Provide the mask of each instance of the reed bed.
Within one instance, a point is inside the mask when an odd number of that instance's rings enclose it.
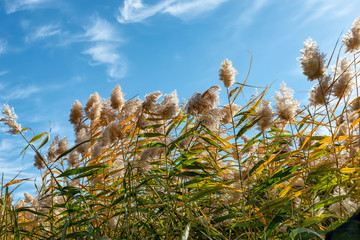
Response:
[[[179,104],[176,92],[162,96],[161,92],[149,93],[143,101],[137,98],[125,99],[121,87],[117,85],[108,99],[103,99],[96,93],[92,94],[84,107],[77,99],[72,106],[69,120],[73,125],[76,138],[74,146],[70,148],[66,138],[52,137],[47,133],[33,134],[30,128],[22,128],[13,109],[5,104],[1,121],[10,127],[9,134],[21,134],[26,142],[24,152],[30,149],[34,152],[34,165],[41,171],[42,183],[37,186],[37,197],[25,192],[23,201],[12,202],[13,191],[24,179],[14,179],[7,183],[2,182],[0,198],[0,239],[235,239],[322,239],[326,232],[336,228],[360,207],[359,167],[360,100],[358,90],[360,34],[360,17],[327,59],[313,39],[306,40],[299,60],[307,80],[315,83],[310,91],[308,104],[302,106],[293,96],[294,92],[283,83],[271,100],[265,99],[268,87],[256,94],[246,103],[240,103],[238,97],[253,87],[248,84],[248,76],[240,82],[235,81],[237,72],[228,59],[221,63],[219,77],[227,93],[227,105],[219,106],[219,96],[220,86],[213,86],[201,93],[196,93],[184,103]],[[47,152],[43,147],[51,141]]]

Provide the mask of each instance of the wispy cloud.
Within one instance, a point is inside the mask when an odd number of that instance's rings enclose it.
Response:
[[[125,59],[118,51],[120,44],[123,40],[120,36],[119,32],[112,24],[105,20],[98,17],[94,17],[91,25],[85,27],[85,33],[82,37],[84,41],[92,42],[91,46],[82,53],[88,55],[92,58],[91,65],[107,65],[107,73],[110,78],[110,81],[122,78],[126,75],[127,69],[127,63]]]
[[[2,54],[6,52],[7,46],[7,41],[3,39],[0,39],[0,54]]]
[[[45,4],[51,2],[51,0],[5,0],[5,10],[7,14],[10,14],[19,11],[27,9],[32,9],[41,7]]]
[[[11,154],[13,154],[14,151],[12,150],[19,149],[20,149],[21,145],[20,145],[18,140],[13,139],[9,138],[2,138],[4,139],[0,140],[0,152],[1,152],[3,156]],[[6,131],[8,130],[6,127]]]
[[[28,163],[24,164],[24,162],[20,154],[21,149],[24,147],[22,142],[15,138],[16,139],[0,136],[3,138],[0,142],[0,150],[2,154],[0,158],[0,164],[1,168],[0,170],[0,174],[4,174],[4,179],[5,183],[9,181],[13,178],[19,174],[17,179],[30,177],[34,177],[34,174],[29,172],[28,173],[24,172],[25,169],[29,169],[33,163]],[[29,157],[29,152],[25,154]]]
[[[4,174],[4,181],[5,183],[9,181],[15,177],[15,176],[19,176],[15,179],[30,178],[34,179],[37,175],[31,172],[26,172],[23,170],[30,169],[32,165],[33,167],[33,163],[28,163],[24,164],[22,159],[17,156],[18,157],[14,156],[13,157],[12,161],[9,161],[9,159],[4,159],[0,158],[0,165],[2,166],[0,170],[0,174]]]
[[[325,16],[332,18],[336,18],[345,16],[352,12],[357,11],[360,6],[360,2],[351,0],[345,0],[341,1],[333,0],[305,0],[301,2],[302,7],[299,11],[298,15],[294,16],[294,20],[303,19],[303,25],[308,23],[319,19]]]
[[[141,22],[143,20],[148,18],[161,12],[169,6],[170,4],[175,2],[177,0],[165,0],[155,5],[149,6],[143,4],[141,0],[125,0],[122,9],[120,6],[119,10],[120,14],[117,16],[117,20],[121,23]]]
[[[174,16],[184,19],[191,19],[201,14],[212,10],[216,8],[221,4],[227,1],[228,0],[206,0],[208,1],[200,0],[196,0],[194,1],[181,1],[170,5],[166,8],[164,9],[164,13],[168,13]]]
[[[40,26],[38,27],[27,36],[26,35],[25,41],[28,42],[33,41],[42,40],[49,37],[60,34],[61,33],[61,29],[59,25],[57,24],[48,24],[46,25]]]
[[[38,27],[24,39],[29,42],[46,39],[47,38],[57,36],[56,41],[50,41],[50,44],[57,46],[62,46],[70,44],[74,44],[89,45],[84,51],[80,52],[91,57],[90,65],[105,65],[107,68],[107,74],[109,77],[109,81],[117,80],[124,77],[127,71],[127,63],[124,57],[119,52],[120,45],[124,42],[124,40],[121,35],[119,29],[108,21],[94,14],[89,20],[89,24],[83,26],[83,32],[72,34],[62,28],[61,24],[49,24]],[[22,23],[24,29],[28,29],[31,28],[30,24],[27,20]]]
[[[125,75],[127,71],[127,64],[123,57],[119,54],[115,52],[117,52],[117,46],[112,44],[106,43],[97,43],[96,45],[84,51],[83,53],[91,56],[92,60],[91,65],[96,65],[103,64],[107,65],[107,73],[110,78],[115,79],[123,78]]]
[[[98,17],[97,17],[95,18],[94,18],[91,25],[85,27],[85,32],[84,37],[89,41],[102,41],[115,42],[122,41],[117,31],[113,25],[112,25],[107,21]]]
[[[28,86],[26,87],[18,86],[13,88],[12,88],[5,90],[7,91],[1,90],[4,91],[4,92],[0,94],[0,99],[4,101],[14,100],[19,99],[24,99],[28,98],[33,94],[39,92],[41,89],[35,86]]]
[[[237,22],[235,23],[236,25],[247,26],[251,24],[256,18],[259,13],[266,5],[270,1],[266,0],[253,0],[255,1],[251,1],[251,3],[247,5],[248,7],[246,10],[241,13],[239,17]]]
[[[123,7],[119,7],[119,13],[117,16],[117,20],[121,23],[140,22],[157,14],[170,14],[176,17],[181,18],[185,20],[193,18],[205,12],[211,11],[216,8],[221,4],[228,0],[163,0],[153,5],[147,5],[143,4],[142,0],[125,0]]]

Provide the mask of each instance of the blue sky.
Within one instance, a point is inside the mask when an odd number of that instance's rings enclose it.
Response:
[[[233,62],[233,66],[238,70],[237,81],[242,82],[248,71],[251,55],[254,59],[248,84],[259,86],[265,86],[273,83],[272,91],[278,90],[280,83],[284,81],[295,90],[296,96],[304,104],[311,86],[303,75],[296,58],[300,56],[299,50],[303,48],[303,42],[310,36],[317,41],[322,51],[330,55],[338,37],[349,29],[354,19],[359,17],[360,1],[347,0],[107,0],[0,0],[0,104],[8,104],[14,108],[23,127],[31,127],[36,133],[52,130],[52,135],[67,136],[70,141],[74,139],[72,128],[68,121],[68,116],[72,104],[76,98],[85,104],[90,94],[96,91],[104,98],[108,98],[113,87],[117,84],[121,85],[128,99],[136,95],[142,98],[148,93],[159,90],[166,94],[176,89],[181,102],[189,98],[196,91],[202,91],[216,84],[222,85],[218,78],[218,71],[223,60],[227,58]],[[22,170],[21,177],[36,178],[40,174],[33,166],[33,153],[29,152],[24,159],[18,156],[25,144],[18,136],[7,135],[5,126],[0,126],[0,171],[5,173],[6,181]],[[33,182],[29,182],[24,185],[32,186]],[[267,97],[271,98],[271,90]]]

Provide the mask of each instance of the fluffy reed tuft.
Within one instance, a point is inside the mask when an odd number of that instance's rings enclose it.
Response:
[[[9,107],[9,105],[3,104],[4,110],[1,112],[6,116],[2,118],[1,117],[0,122],[2,122],[10,128],[7,132],[13,135],[20,133],[22,129],[21,125],[17,123],[16,119],[18,118],[18,117],[14,111],[14,109]]]
[[[219,71],[219,76],[221,81],[223,81],[224,85],[227,89],[231,88],[235,82],[235,75],[238,74],[238,73],[234,67],[233,68],[232,63],[230,60],[226,59],[221,63],[221,67]]]
[[[327,76],[327,71],[325,63],[325,54],[319,52],[319,48],[315,40],[314,42],[310,37],[304,42],[304,47],[305,48],[300,51],[302,53],[302,57],[298,58],[298,59],[301,63],[301,68],[303,69],[303,73],[307,76],[309,81],[312,81],[316,79],[321,79]]]
[[[346,47],[346,52],[354,52],[360,49],[360,17],[355,20],[354,20],[352,28],[347,32],[346,36],[343,37],[343,42]]]

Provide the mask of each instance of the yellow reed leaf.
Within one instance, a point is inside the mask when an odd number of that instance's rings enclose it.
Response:
[[[308,188],[301,190],[296,192],[292,195],[293,197],[294,198],[299,196],[304,192],[308,191],[310,189]]]
[[[131,128],[132,127],[134,127],[130,124],[126,126],[123,130],[123,132],[125,132]]]
[[[347,140],[348,138],[348,136],[340,136],[336,138],[336,142],[337,141]]]
[[[351,127],[349,128],[353,129],[355,125],[356,127],[357,123],[358,125],[360,121],[360,118],[358,118],[353,122],[351,123]]]
[[[2,188],[5,188],[12,185],[19,183],[23,181],[29,180],[31,178],[24,178],[26,179],[13,180],[4,185]]]
[[[259,210],[259,208],[255,208],[255,214],[256,212],[255,216],[265,225],[266,225],[266,221],[263,214],[261,213],[257,213]]]
[[[332,136],[328,136],[330,137],[326,137],[319,141],[319,143],[321,143],[323,145],[327,144],[331,142],[332,142],[333,139]]]
[[[332,136],[326,137],[319,141],[319,143],[322,145],[318,147],[321,149],[325,147],[325,145],[326,145],[332,142],[342,141],[343,140],[347,140],[348,138],[348,136],[341,136],[334,138]]]
[[[234,138],[234,135],[231,135],[225,138],[223,139],[226,141],[228,141]]]
[[[341,173],[347,174],[351,173],[355,173],[354,172],[359,170],[359,168],[350,168],[347,167],[340,169]]]
[[[233,186],[222,184],[218,185],[221,186],[223,188],[231,189],[231,190],[239,192],[244,192],[242,190],[238,189]]]
[[[296,177],[292,180],[290,184],[287,184],[287,185],[281,192],[279,196],[281,198],[285,196],[291,189],[292,187],[298,179],[299,178],[298,176]]]
[[[260,172],[264,170],[265,166],[267,166],[273,159],[279,155],[281,151],[278,152],[278,153],[272,156],[266,161],[260,165],[258,169],[256,170],[255,174],[259,174]]]

